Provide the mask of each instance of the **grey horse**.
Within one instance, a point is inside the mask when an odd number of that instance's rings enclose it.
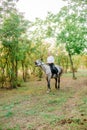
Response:
[[[55,64],[56,69],[57,67],[58,73],[53,75],[51,71],[50,66],[47,64],[46,64],[40,60],[36,60],[35,63],[36,66],[41,67],[44,72],[45,72],[46,76],[47,84],[47,88],[48,88],[47,92],[50,92],[51,91],[50,82],[51,78],[54,78],[55,80],[55,88],[58,89],[60,88],[60,77],[63,72],[63,70],[60,66],[56,65]]]

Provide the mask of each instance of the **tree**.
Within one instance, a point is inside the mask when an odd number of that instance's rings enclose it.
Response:
[[[68,53],[70,60],[73,73],[73,78],[75,78],[74,68],[73,64],[72,55],[79,54],[83,52],[86,47],[87,49],[87,42],[86,44],[87,40],[86,38],[87,36],[87,32],[86,34],[87,26],[86,21],[87,15],[85,6],[84,4],[82,9],[81,7],[83,6],[81,4],[80,7],[78,3],[78,7],[76,3],[75,4],[71,3],[69,3],[68,7],[65,8],[65,7],[62,9],[58,15],[60,16],[59,21],[60,22],[61,22],[60,26],[60,30],[57,35],[57,43],[60,43],[58,42],[66,44],[66,49]],[[62,13],[65,16],[63,17],[62,18]]]
[[[14,89],[17,85],[17,81],[18,65],[18,61],[19,45],[19,40],[22,34],[25,32],[27,23],[25,22],[21,16],[16,13],[14,14],[15,13],[10,13],[8,18],[4,19],[1,30],[1,40],[2,44],[6,51],[8,55],[6,55],[6,59],[9,59],[9,69],[8,73],[10,80],[12,89],[13,87]]]

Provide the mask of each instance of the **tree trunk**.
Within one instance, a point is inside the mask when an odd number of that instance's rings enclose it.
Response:
[[[16,77],[16,81],[18,78],[18,61],[16,59],[15,71]]]
[[[1,72],[2,70],[2,81],[1,79],[2,87],[1,88],[5,87],[3,86],[5,81],[5,68],[3,66]]]
[[[11,77],[11,87],[13,88],[17,88],[17,83],[16,78],[15,67],[14,60],[12,60],[12,64]]]
[[[22,63],[22,67],[23,77],[24,83],[26,81],[25,76],[25,72],[24,61],[20,62]]]
[[[66,74],[68,69],[69,63],[68,58],[66,58],[65,70]]]
[[[75,73],[73,65],[72,57],[70,53],[71,52],[68,53],[69,55],[71,66],[73,77],[73,79],[76,79]]]

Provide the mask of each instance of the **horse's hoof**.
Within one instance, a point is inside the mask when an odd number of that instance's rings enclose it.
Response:
[[[48,91],[47,89],[47,93],[50,93],[51,92],[50,88]]]

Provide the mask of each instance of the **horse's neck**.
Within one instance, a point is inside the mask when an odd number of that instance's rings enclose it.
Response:
[[[42,64],[41,67],[42,68],[45,73],[46,71],[47,65],[46,64]]]

